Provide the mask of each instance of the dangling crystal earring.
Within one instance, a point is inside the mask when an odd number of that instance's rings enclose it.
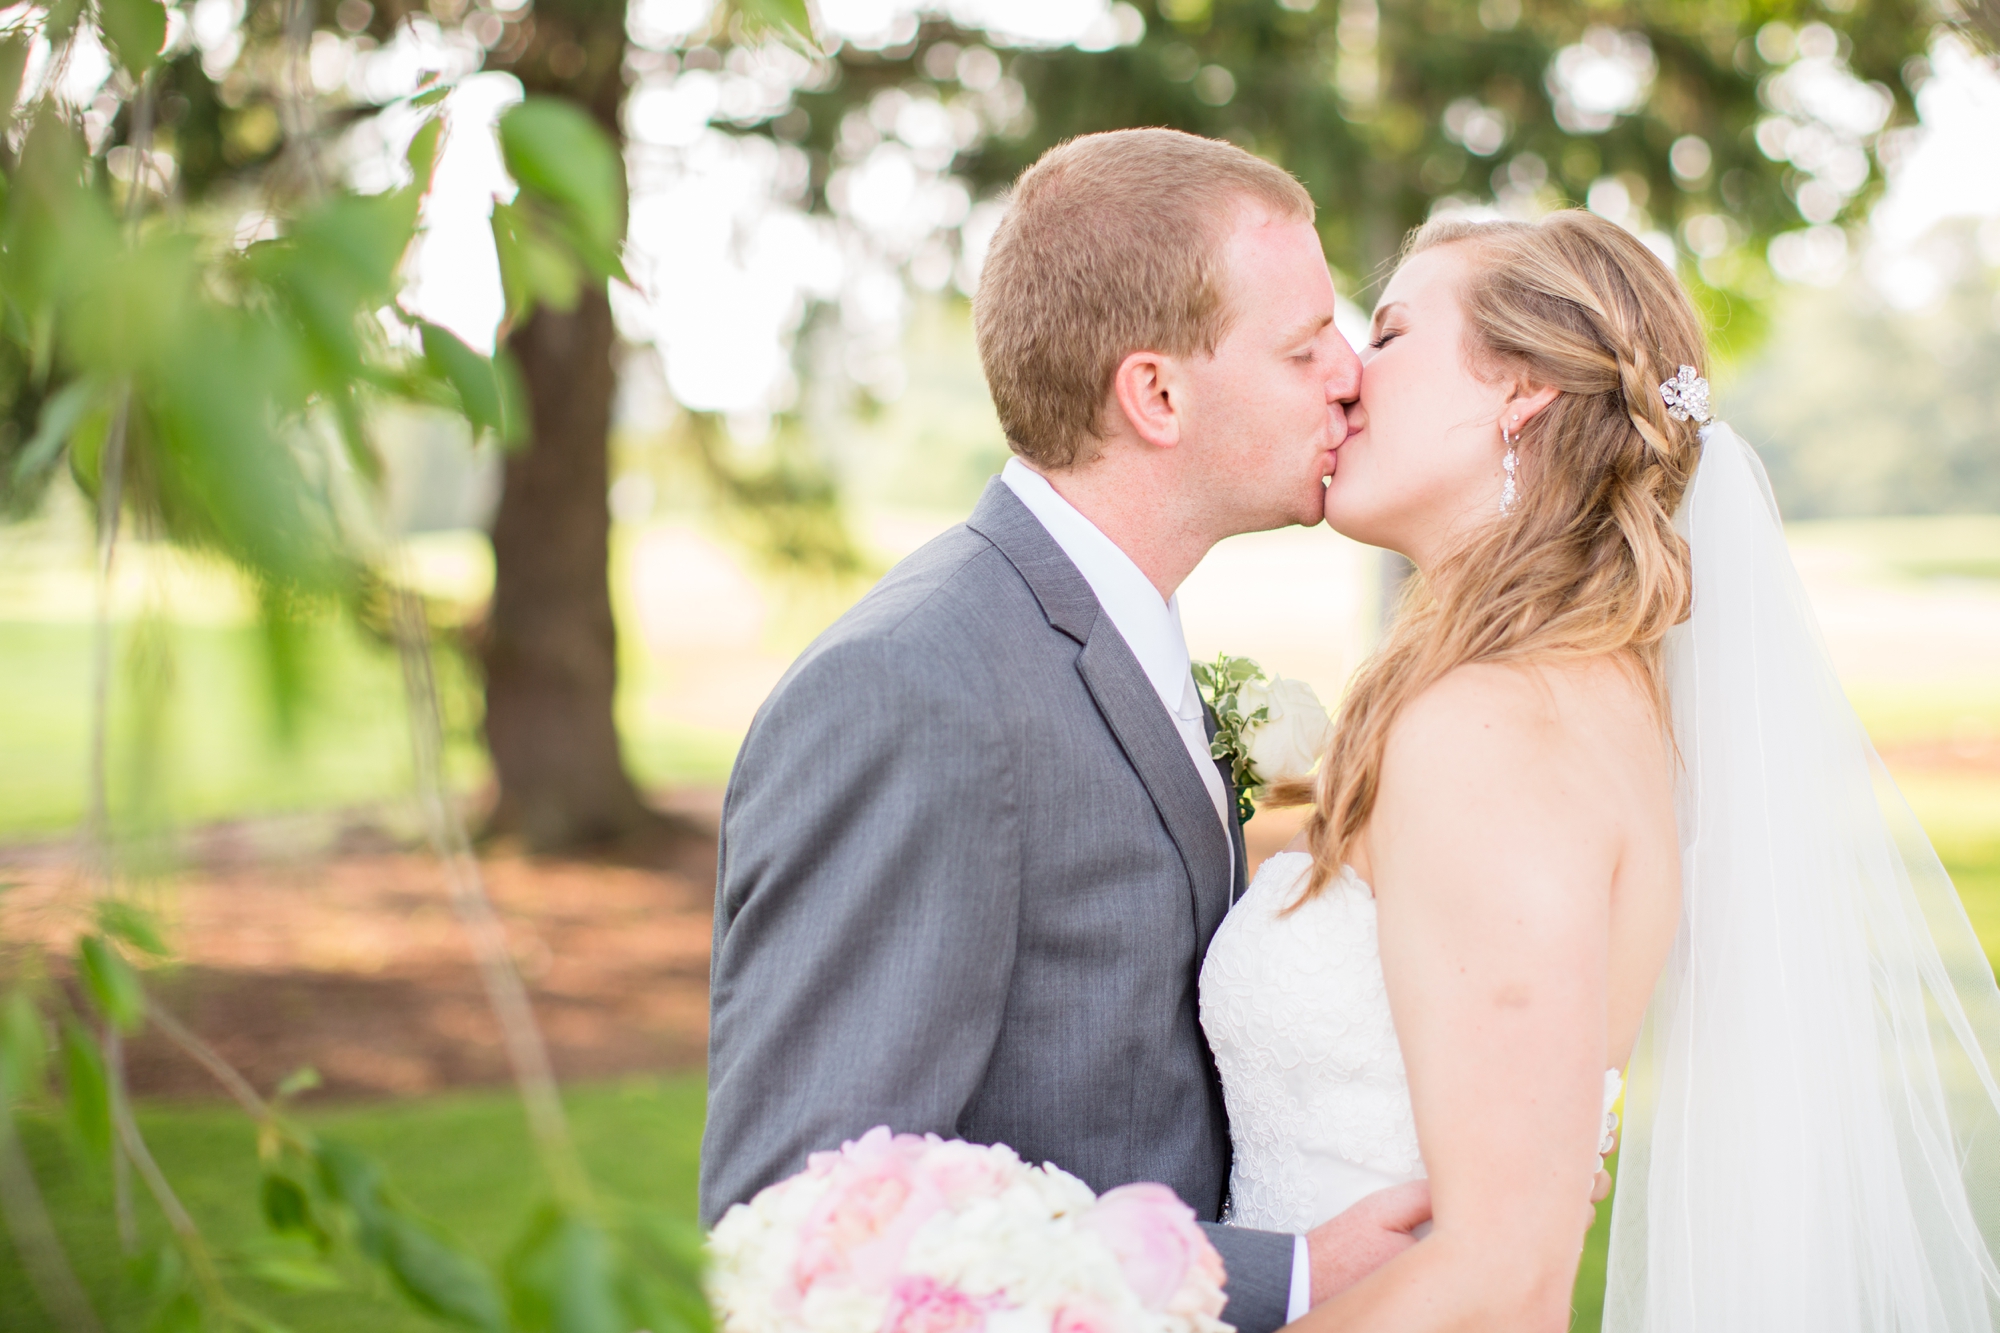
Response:
[[[1502,461],[1506,476],[1499,507],[1500,514],[1505,515],[1512,513],[1518,495],[1516,476],[1518,458],[1514,441],[1519,437],[1502,426],[1503,442],[1508,447]]]

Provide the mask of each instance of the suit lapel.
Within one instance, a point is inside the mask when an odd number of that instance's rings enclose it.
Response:
[[[986,537],[1008,558],[1036,596],[1051,625],[1081,644],[1087,641],[1095,624],[1102,618],[1101,609],[1089,585],[1049,533],[1003,481],[996,477],[988,485],[966,526]]]
[[[987,537],[1011,562],[1035,594],[1052,626],[1082,644],[1077,670],[1168,829],[1189,878],[1197,936],[1205,944],[1229,907],[1233,842],[1221,837],[1211,800],[1174,723],[1116,626],[1103,613],[1089,585],[1044,527],[1001,480],[991,481],[967,526]]]
[[[1207,941],[1229,907],[1230,848],[1219,827],[1210,795],[1194,767],[1178,730],[1124,640],[1106,617],[1101,617],[1079,660],[1079,671],[1135,770],[1139,774],[1179,851],[1195,891],[1193,903],[1198,940]]]

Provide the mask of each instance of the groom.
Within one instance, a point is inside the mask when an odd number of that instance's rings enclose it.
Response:
[[[1174,591],[1216,541],[1236,533],[1317,522],[1361,368],[1333,323],[1335,298],[1305,192],[1291,176],[1230,145],[1162,129],[1079,137],[1050,151],[1021,177],[984,267],[974,309],[981,361],[1014,457],[968,520],[909,557],[799,658],[756,718],[733,772],[723,818],[713,967],[710,1099],[700,1184],[704,1222],[872,1126],[1010,1145],[1027,1161],[1051,1160],[1100,1191],[1135,1180],[1163,1181],[1211,1223],[1226,1199],[1231,1145],[1221,1089],[1198,1019],[1197,975],[1209,940],[1245,882],[1244,848],[1225,771],[1208,755],[1210,720],[1193,684]],[[1378,1194],[1304,1238],[1210,1225],[1229,1272],[1227,1320],[1249,1333],[1275,1328],[1397,1254],[1429,1209],[1420,1184]]]

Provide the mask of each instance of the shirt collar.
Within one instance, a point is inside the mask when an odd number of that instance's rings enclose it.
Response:
[[[1137,660],[1168,712],[1184,720],[1201,717],[1200,701],[1190,675],[1190,660],[1176,598],[1162,599],[1153,584],[1125,552],[1057,492],[1046,479],[1016,458],[1009,458],[1000,476],[1076,567]]]

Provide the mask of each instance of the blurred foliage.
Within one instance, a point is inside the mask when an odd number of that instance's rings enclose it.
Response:
[[[346,597],[400,647],[426,807],[443,811],[440,702],[427,642],[409,624],[416,600],[394,589],[382,527],[382,463],[370,437],[370,412],[390,401],[447,407],[502,443],[520,438],[526,423],[513,370],[405,310],[399,302],[443,133],[435,78],[396,99],[407,131],[403,182],[368,194],[336,181],[303,78],[312,11],[301,3],[250,9],[233,65],[161,57],[173,27],[160,0],[57,0],[8,10],[0,41],[0,230],[0,504],[23,512],[62,462],[98,507],[100,564],[108,572],[127,512],[143,532],[229,559],[254,583],[283,730],[304,674],[303,628],[313,598]],[[370,1157],[318,1137],[287,1114],[296,1079],[265,1099],[149,1000],[141,970],[165,959],[161,935],[120,873],[105,824],[110,632],[108,592],[100,608],[93,818],[80,903],[90,919],[66,965],[18,942],[0,954],[0,1201],[38,1297],[65,1325],[96,1328],[92,1294],[79,1285],[19,1145],[19,1110],[66,1114],[90,1172],[109,1183],[121,1237],[136,1236],[133,1178],[170,1233],[149,1256],[152,1328],[272,1330],[272,1319],[222,1280],[223,1262],[153,1158],[123,1090],[122,1037],[154,1025],[212,1072],[256,1123],[266,1241],[243,1265],[273,1288],[340,1286],[329,1256],[346,1252],[380,1273],[412,1307],[440,1322],[489,1331],[705,1330],[697,1234],[599,1210],[577,1183],[546,1074],[526,1066],[520,1080],[537,1120],[548,1194],[502,1263],[483,1263],[411,1208]],[[494,224],[511,316],[575,302],[580,285],[620,275],[626,199],[618,152],[589,115],[561,102],[530,97],[500,117],[500,155],[520,189]],[[65,73],[105,49],[116,62],[86,107],[64,99]],[[540,1048],[526,1015],[503,1006],[499,1016],[515,1047]],[[518,984],[500,946],[475,936],[487,965]],[[448,814],[432,839],[459,859]],[[164,698],[146,698],[146,721],[164,717]],[[198,115],[212,100],[241,114]]]
[[[293,1164],[271,1168],[247,1148],[242,1117],[231,1108],[197,1104],[140,1109],[136,1116],[165,1173],[186,1182],[185,1207],[204,1233],[214,1238],[217,1275],[231,1297],[266,1313],[273,1325],[305,1333],[364,1328],[398,1333],[440,1325],[411,1306],[390,1275],[341,1244],[323,1254],[310,1224],[353,1225],[353,1219]],[[399,1182],[387,1207],[485,1273],[468,1284],[502,1290],[514,1240],[511,1221],[532,1211],[538,1199],[517,1164],[533,1151],[516,1105],[503,1094],[472,1092],[391,1104],[314,1109],[289,1098],[283,1113],[287,1131],[363,1181],[371,1170]],[[697,1076],[578,1089],[566,1097],[592,1178],[604,1186],[607,1230],[617,1245],[641,1248],[653,1273],[674,1273],[695,1240],[695,1189],[702,1107],[702,1080]],[[80,1277],[103,1298],[100,1312],[108,1329],[138,1331],[157,1304],[157,1287],[183,1276],[166,1229],[152,1218],[141,1219],[136,1257],[126,1255],[90,1172],[79,1169],[87,1152],[72,1125],[30,1110],[18,1119],[25,1155],[49,1185],[48,1206],[77,1259]],[[0,1246],[0,1306],[10,1333],[52,1333],[63,1326],[41,1314],[15,1253]],[[272,1232],[271,1214],[284,1222],[284,1233]]]
[[[338,1249],[322,1260],[311,1238],[273,1236],[264,1214],[268,1205],[285,1209],[284,1191],[263,1189],[264,1168],[234,1107],[184,1102],[139,1107],[135,1115],[164,1172],[186,1185],[183,1200],[194,1221],[214,1240],[220,1278],[227,1289],[293,1333],[412,1333],[440,1325],[412,1308],[380,1269]],[[476,1090],[391,1102],[322,1106],[303,1093],[285,1111],[295,1128],[341,1155],[359,1155],[397,1183],[397,1205],[496,1273],[515,1241],[515,1223],[537,1205],[536,1186],[518,1166],[534,1150],[516,1103],[504,1093]],[[564,1094],[581,1152],[620,1243],[651,1245],[657,1232],[677,1247],[693,1237],[704,1081],[696,1074],[572,1088]],[[155,1217],[138,1219],[138,1259],[127,1257],[70,1125],[30,1111],[19,1118],[24,1153],[48,1187],[47,1203],[77,1262],[79,1276],[101,1300],[105,1327],[123,1333],[145,1329],[166,1229]],[[12,1333],[55,1333],[64,1327],[40,1312],[13,1248],[0,1244],[0,1324]]]
[[[714,413],[685,412],[677,420],[676,434],[681,448],[696,461],[710,489],[724,501],[718,507],[723,523],[741,538],[746,546],[780,569],[816,572],[840,581],[878,572],[860,555],[850,535],[834,480],[794,417],[779,420],[768,444],[754,453],[733,446],[722,420]]]
[[[1639,231],[1657,230],[1674,245],[1726,351],[1754,343],[1761,304],[1774,290],[1765,247],[1778,234],[1802,229],[1801,199],[1817,224],[1859,219],[1882,185],[1881,169],[1864,151],[1882,129],[1914,117],[1904,69],[1925,52],[1936,16],[1921,0],[1859,0],[1835,6],[1804,0],[1617,0],[1586,5],[1553,0],[1145,0],[1142,37],[1126,45],[1002,51],[997,69],[962,59],[983,37],[930,19],[901,44],[874,51],[844,45],[790,108],[746,128],[805,146],[813,164],[807,204],[831,212],[827,188],[839,165],[894,131],[895,109],[883,95],[987,105],[1011,87],[1015,108],[951,164],[981,195],[1002,189],[1046,148],[1077,133],[1159,124],[1235,141],[1295,172],[1313,194],[1329,258],[1363,289],[1440,202],[1525,213],[1594,200]],[[1805,95],[1784,80],[1795,69],[1835,78]],[[1629,75],[1632,104],[1615,112],[1617,82]],[[1824,93],[1835,86],[1846,105],[1829,111]]]
[[[1924,514],[2000,513],[2000,378],[2000,282],[1975,259],[1967,264],[1970,237],[1954,230],[1934,236],[1931,248],[1952,252],[1962,271],[1936,302],[1913,310],[1897,310],[1859,273],[1835,289],[1792,292],[1778,311],[1776,333],[1760,357],[1724,385],[1719,399],[1730,422],[1756,446],[1769,471],[1775,493],[1787,518]],[[1968,570],[1993,553],[1961,552]]]
[[[1989,51],[2000,52],[2000,0],[1947,0],[1942,7],[1955,26],[1971,35],[1975,41]]]

